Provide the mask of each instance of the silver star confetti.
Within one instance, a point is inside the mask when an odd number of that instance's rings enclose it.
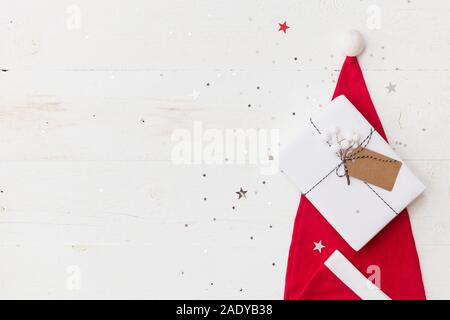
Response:
[[[246,198],[246,195],[247,191],[244,191],[241,187],[240,190],[237,192],[235,193],[239,195],[238,199],[239,199],[243,198],[241,197]]]
[[[396,92],[396,87],[397,85],[390,82],[389,81],[389,85],[385,87],[388,91],[388,93],[395,92]]]

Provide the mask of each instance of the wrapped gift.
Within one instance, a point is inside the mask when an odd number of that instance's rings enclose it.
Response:
[[[371,126],[345,96],[341,95],[333,100],[324,110],[321,116],[308,119],[298,136],[287,147],[283,148],[280,159],[280,166],[283,171],[354,250],[359,250],[419,195],[424,191],[425,187],[379,134]]]

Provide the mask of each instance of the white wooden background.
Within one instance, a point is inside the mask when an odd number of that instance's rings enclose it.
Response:
[[[392,145],[428,187],[426,193],[409,208],[428,298],[450,298],[450,171],[450,127],[450,2],[445,0],[326,0],[292,1],[122,0],[94,1],[82,0],[0,0],[0,86],[0,298],[282,298],[288,249],[298,200],[297,192],[282,175],[262,176],[256,165],[171,165],[171,133],[178,128],[191,128],[196,119],[209,128],[280,128],[283,142],[292,136],[307,114],[329,102],[344,57],[335,41],[340,32],[355,27],[366,37],[367,49],[360,59],[366,80]],[[248,191],[246,199],[237,200],[235,192],[241,187]],[[278,23],[286,21],[291,28],[286,33],[278,32]],[[387,93],[388,82],[396,84],[396,92]],[[73,18],[80,9],[80,27]],[[374,29],[374,13],[381,24]]]

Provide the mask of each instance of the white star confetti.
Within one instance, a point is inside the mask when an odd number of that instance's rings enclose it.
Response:
[[[190,95],[189,93],[190,98],[191,96],[193,100],[195,100],[199,98],[200,94],[198,91],[194,90],[193,91]]]
[[[313,251],[319,251],[320,254],[322,250],[324,247],[325,249],[325,245],[322,244],[322,240],[318,241],[320,242],[312,242],[314,243],[314,247]]]

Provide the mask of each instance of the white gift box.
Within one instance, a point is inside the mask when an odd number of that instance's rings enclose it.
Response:
[[[347,185],[346,177],[339,177],[334,170],[342,161],[336,154],[330,151],[330,146],[324,142],[321,136],[325,130],[336,126],[342,130],[356,133],[361,137],[368,137],[373,128],[345,96],[341,95],[333,100],[324,110],[320,117],[308,119],[302,130],[292,143],[282,149],[280,160],[280,166],[283,171],[354,250],[358,251],[420,194],[424,191],[425,187],[403,162],[393,188],[390,192],[364,181],[351,177],[351,184]],[[385,156],[401,161],[394,151],[378,133],[374,131],[366,147]]]

